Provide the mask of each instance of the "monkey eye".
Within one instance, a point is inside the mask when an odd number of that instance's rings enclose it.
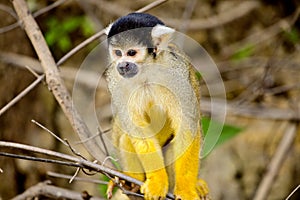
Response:
[[[114,50],[115,55],[119,57],[123,56],[122,55],[122,54],[121,50]]]
[[[138,51],[132,49],[128,50],[127,55],[128,56],[134,56],[138,53],[136,52]]]

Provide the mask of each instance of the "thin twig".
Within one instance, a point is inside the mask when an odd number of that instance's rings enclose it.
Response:
[[[226,109],[227,115],[234,115],[238,116],[251,117],[261,119],[283,120],[299,120],[300,118],[300,117],[296,111],[292,109],[288,108],[280,108],[268,107],[260,105],[238,105],[234,102],[227,101],[226,104]],[[210,100],[205,98],[202,98],[201,103],[201,109],[203,113],[210,113],[211,111],[211,105],[212,107]],[[214,101],[214,105],[213,105],[216,109],[217,112],[219,107],[220,111],[224,106],[225,105],[223,100],[219,98],[219,100],[215,98]]]
[[[26,66],[30,66],[30,69],[35,71],[37,73],[43,73],[43,70],[40,63],[38,59],[24,55],[13,53],[1,52],[0,50],[0,61],[22,68],[26,68]],[[96,75],[93,71],[85,70],[81,69],[80,74],[82,75],[77,77],[76,76],[78,69],[72,68],[74,67],[64,65],[63,67],[61,64],[60,71],[61,75],[64,80],[68,80],[73,81],[76,77],[76,82],[91,88],[95,87],[95,84],[93,80],[97,79],[99,78],[97,74]],[[104,83],[104,79],[101,79],[100,88],[107,89]]]
[[[49,135],[51,135],[58,140],[63,144],[66,146],[68,146],[68,144],[63,140],[47,128],[38,122],[32,119],[31,122],[35,124],[47,132],[51,134]]]
[[[19,22],[15,22],[15,23],[8,25],[4,27],[0,28],[0,34],[10,31],[18,27],[19,27]]]
[[[240,18],[248,14],[252,11],[260,7],[261,4],[257,1],[242,1],[242,2],[230,9],[213,16],[211,16],[205,19],[193,19],[188,21],[186,27],[189,31],[196,31],[205,29],[209,29],[221,26],[232,21]],[[182,27],[182,20],[178,19],[166,18],[162,19],[169,25],[173,27],[178,28]]]
[[[34,18],[39,16],[47,12],[48,12],[53,9],[59,6],[69,0],[58,0],[54,2],[48,6],[45,7],[33,13],[33,16]]]
[[[75,179],[79,172],[81,168],[79,167],[78,167],[75,172],[73,176],[70,178],[69,183],[72,183],[74,179]]]
[[[0,4],[0,10],[1,10],[7,13],[13,17],[13,18],[17,19],[18,18],[16,14],[13,9],[8,6],[4,5],[5,4]]]
[[[82,42],[83,43],[81,43],[71,50],[61,58],[60,59],[57,63],[58,66],[65,62],[68,59],[73,55],[84,47],[100,37],[105,34],[105,29],[103,29]]]
[[[0,152],[0,156],[4,156],[14,158],[27,160],[41,162],[57,164],[62,165],[76,167],[80,167],[80,165],[76,163],[72,162],[63,161],[59,160],[44,158],[34,157],[36,156],[19,155],[14,153]]]
[[[74,144],[83,144],[89,141],[90,140],[91,140],[99,136],[100,133],[97,132],[96,134],[92,135],[92,136],[87,138],[84,140],[79,141]],[[106,133],[112,130],[110,129],[103,131],[102,134]]]
[[[185,9],[183,13],[182,18],[183,25],[180,27],[179,32],[185,34],[187,30],[187,26],[188,22],[192,16],[193,12],[196,7],[198,0],[190,0],[186,2],[186,4]]]
[[[84,194],[65,189],[58,187],[50,185],[49,186],[50,182],[49,181],[45,181],[47,182],[39,183],[31,187],[25,191],[25,192],[13,198],[12,200],[16,200],[33,199],[43,199],[39,197],[47,197],[51,199],[65,199],[80,200],[84,199],[83,196]],[[92,200],[104,200],[103,198],[95,197],[90,197],[87,199]]]
[[[51,3],[50,5],[39,10],[34,13],[33,14],[34,17],[38,17],[38,16],[47,12],[50,11],[50,10],[55,8],[60,5],[65,1],[67,0],[57,0],[59,1],[55,1],[52,5]],[[4,27],[1,27],[0,30],[0,34],[7,32],[16,28],[19,27],[20,23],[19,21],[16,22],[11,24]],[[14,12],[14,14],[16,19],[17,19],[17,14],[16,16]]]
[[[39,73],[38,75],[32,68],[27,65],[25,65],[25,68],[37,78],[39,77]]]
[[[43,75],[45,74],[41,75],[33,82],[26,88],[21,92],[14,98],[8,103],[3,107],[1,108],[0,112],[0,116],[4,113],[15,104],[21,99],[25,96],[33,89],[44,79],[45,75]]]
[[[233,55],[236,51],[238,49],[241,47],[245,47],[245,46],[250,44],[254,46],[255,45],[256,45],[256,49],[258,48],[262,48],[263,41],[267,41],[276,36],[284,31],[286,31],[290,30],[293,25],[296,21],[299,16],[300,12],[300,8],[298,8],[292,15],[280,20],[274,24],[270,25],[270,26],[251,35],[239,41],[229,45],[229,46],[223,48],[222,51],[222,55],[225,57],[229,57]],[[279,46],[281,45],[276,45]]]
[[[107,181],[103,181],[101,180],[88,178],[80,177],[75,177],[74,180],[77,181],[87,182],[97,184],[107,185],[108,183]],[[69,180],[73,177],[71,176],[59,173],[53,172],[47,172],[47,175],[51,177],[66,179],[70,179]]]
[[[98,133],[100,137],[101,142],[104,148],[106,156],[110,156],[110,155],[107,148],[106,144],[103,137],[103,133],[104,133],[101,129],[100,127],[97,128],[98,132]]]
[[[288,196],[285,200],[291,199],[290,198],[300,187],[300,183]]]
[[[169,0],[157,0],[153,2],[138,10],[135,12],[140,12],[140,13],[149,11],[149,10],[154,8],[168,1]]]
[[[267,199],[267,197],[275,179],[275,178],[278,174],[280,167],[283,165],[284,161],[287,157],[288,152],[291,147],[297,132],[297,125],[292,123],[290,123],[286,129],[286,131],[283,135],[281,140],[271,161],[267,169],[267,171],[259,185],[255,195],[253,199],[256,200],[262,200]]]
[[[67,139],[64,139],[64,141],[74,155],[75,155],[82,158],[82,159],[87,160],[87,159],[74,149],[71,145]]]

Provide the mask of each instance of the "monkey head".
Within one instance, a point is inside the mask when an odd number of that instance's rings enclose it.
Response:
[[[164,23],[156,17],[149,14],[141,13],[132,13],[118,19],[107,28],[109,57],[111,63],[113,68],[115,68],[110,70],[116,70],[121,77],[126,79],[134,77],[140,72],[143,65],[145,63],[155,62],[158,58],[160,52],[168,45],[170,38],[174,31],[174,30],[164,25]]]

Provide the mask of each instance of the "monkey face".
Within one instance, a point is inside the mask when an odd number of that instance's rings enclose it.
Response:
[[[174,29],[167,27],[157,18],[148,14],[132,13],[119,19],[108,27],[106,31],[108,36],[108,45],[110,61],[111,63],[109,72],[117,72],[115,73],[106,73],[111,76],[117,75],[122,78],[133,78],[138,76],[138,74],[143,74],[145,66],[149,66],[155,63],[162,65],[169,62],[163,58],[159,62],[157,61],[160,56],[160,53],[166,49],[174,32]],[[110,77],[116,79],[119,77]]]
[[[140,66],[140,65],[144,60],[146,56],[147,52],[145,48],[140,47],[122,48],[111,45],[109,49],[111,61],[115,63],[115,65],[116,69],[121,76],[125,78],[131,78],[138,74]]]

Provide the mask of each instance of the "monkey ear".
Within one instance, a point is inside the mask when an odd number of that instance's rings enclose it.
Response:
[[[154,27],[153,28],[151,34],[154,46],[155,47],[159,49],[163,49],[167,48],[168,45],[175,31],[175,30],[166,26],[158,24]]]
[[[109,24],[105,29],[105,34],[108,36],[109,33],[113,24],[114,23]]]

